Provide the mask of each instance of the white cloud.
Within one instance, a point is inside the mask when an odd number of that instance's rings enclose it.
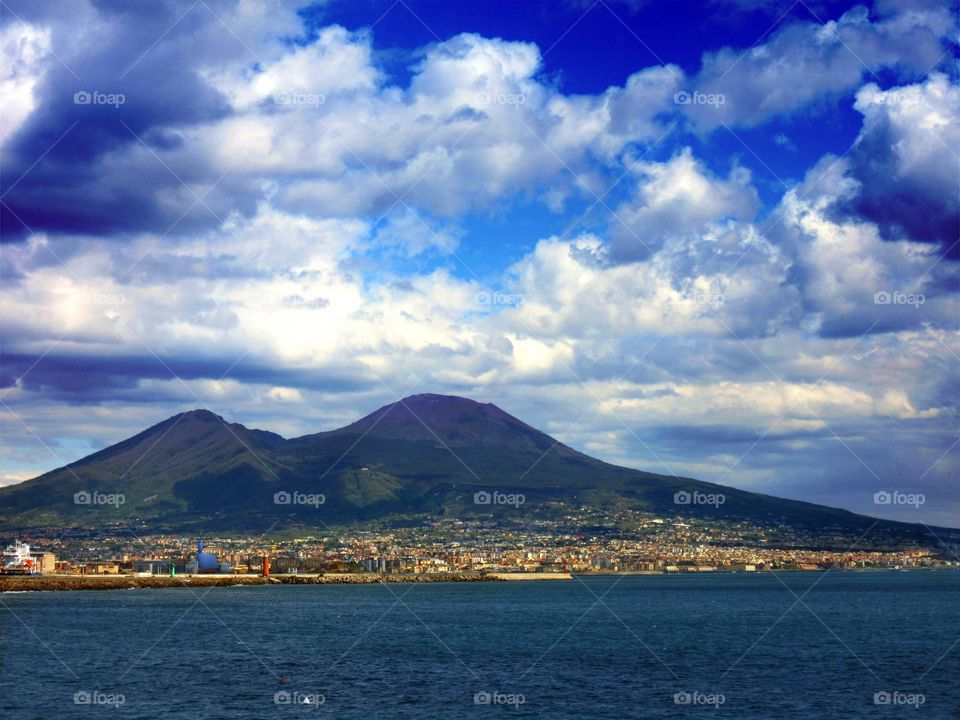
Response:
[[[749,126],[760,124],[777,115],[791,113],[809,104],[835,97],[856,87],[865,75],[871,76],[882,68],[906,68],[915,73],[926,73],[938,62],[956,30],[955,21],[946,7],[899,9],[887,16],[871,20],[867,8],[857,5],[836,20],[791,23],[774,32],[767,42],[745,50],[726,48],[705,54],[699,73],[689,81],[689,91],[724,95],[722,104],[691,104],[683,106],[702,130],[710,130],[722,124]]]
[[[667,108],[680,72],[674,68],[651,68],[634,73],[624,85],[594,96],[566,96],[538,78],[542,63],[536,45],[463,34],[428,49],[406,89],[386,84],[374,64],[370,38],[334,27],[323,30],[315,42],[305,47],[293,46],[255,68],[237,63],[206,77],[231,100],[234,112],[223,120],[183,130],[184,146],[161,154],[175,172],[204,160],[214,178],[225,172],[267,179],[276,204],[293,212],[343,216],[383,212],[406,203],[444,216],[484,207],[523,190],[552,194],[554,206],[591,183],[594,158],[613,163],[630,143],[657,139],[666,127],[655,117]]]
[[[268,391],[267,395],[269,399],[285,403],[292,402],[303,402],[303,397],[300,391],[295,388],[279,387],[273,387]]]
[[[809,172],[803,182],[786,193],[772,215],[773,236],[793,257],[791,281],[802,294],[804,308],[807,313],[806,326],[823,334],[839,336],[915,328],[928,324],[950,327],[955,324],[955,299],[943,289],[944,279],[957,272],[951,263],[938,263],[938,254],[931,247],[912,242],[902,235],[896,240],[884,239],[880,226],[841,210],[856,203],[865,186],[855,175],[850,160],[827,155]]]
[[[865,85],[857,94],[854,107],[864,115],[864,128],[851,155],[852,174],[862,182],[861,194],[851,203],[854,210],[878,225],[886,239],[908,239],[941,244],[941,252],[951,252],[956,257],[957,230],[960,213],[960,179],[957,172],[960,148],[960,89],[942,73],[932,73],[925,82],[882,91],[874,84]]]
[[[744,168],[734,167],[726,180],[712,177],[701,162],[693,157],[691,149],[687,148],[666,163],[645,162],[630,167],[638,179],[635,198],[615,209],[611,230],[614,241],[609,251],[613,259],[619,261],[642,258],[659,249],[668,239],[703,235],[709,225],[730,219],[748,222],[753,219],[760,205],[756,191],[751,184],[750,172]]]
[[[17,22],[10,22],[0,32],[0,54],[4,59],[0,74],[0,119],[0,144],[5,143],[23,124],[36,106],[34,91],[45,70],[45,61],[51,52],[51,35],[48,29]]]
[[[225,93],[235,108],[246,108],[263,103],[285,106],[319,106],[336,95],[354,91],[373,91],[378,87],[379,75],[372,62],[370,46],[338,25],[321,29],[316,40],[308,45],[294,47],[259,71],[246,69],[241,73],[207,72],[211,82]]]

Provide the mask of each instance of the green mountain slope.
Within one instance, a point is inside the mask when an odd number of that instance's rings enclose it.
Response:
[[[205,477],[224,483],[242,483],[244,478],[270,477],[276,464],[271,455],[272,448],[283,442],[281,436],[228,423],[208,410],[198,410],[174,416],[130,438],[64,467],[11,487],[0,489],[0,508],[5,526],[28,520],[31,525],[108,522],[133,517],[158,517],[194,512],[190,495],[178,491],[178,484]],[[105,497],[98,503],[99,496],[123,496],[122,504]]]

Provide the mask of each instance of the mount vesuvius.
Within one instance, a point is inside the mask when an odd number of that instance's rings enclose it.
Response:
[[[923,526],[874,519],[842,510],[734,489],[692,479],[655,474],[608,464],[574,450],[494,406],[459,397],[421,393],[387,405],[343,428],[291,439],[229,422],[205,409],[178,414],[130,438],[42,476],[0,490],[0,526],[7,528],[137,522],[158,530],[247,530],[316,524],[329,526],[360,520],[424,514],[456,516],[503,512],[504,517],[547,507],[626,507],[667,515],[696,515],[791,527],[822,537],[849,537],[866,533],[898,543],[932,544],[932,536]],[[523,494],[527,502],[521,509],[474,505],[474,494],[483,490]],[[723,505],[677,504],[675,492],[723,494]],[[323,497],[322,506],[275,503],[278,491]],[[77,504],[76,493],[123,494],[123,504]]]

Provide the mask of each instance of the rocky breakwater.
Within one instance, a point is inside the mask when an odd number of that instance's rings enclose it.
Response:
[[[474,582],[514,580],[570,579],[566,573],[506,573],[490,574],[468,573],[404,574],[381,575],[373,573],[328,573],[324,574],[287,574],[264,577],[257,575],[182,575],[174,577],[137,575],[82,575],[4,576],[0,576],[0,592],[94,590],[115,590],[119,589],[265,585],[342,584],[398,583],[411,582]]]

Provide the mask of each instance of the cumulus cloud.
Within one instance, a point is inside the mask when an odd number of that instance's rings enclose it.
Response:
[[[956,161],[933,134],[957,129],[957,104],[950,108],[943,96],[957,93],[941,74],[933,74],[925,86],[910,86],[879,92],[874,85],[866,85],[857,95],[857,105],[865,115],[863,128],[849,157],[825,156],[811,169],[800,184],[786,192],[768,223],[769,233],[793,258],[789,280],[802,294],[807,326],[830,337],[921,328],[927,326],[956,327],[956,263],[940,261],[942,253],[956,258],[958,213]],[[900,136],[890,130],[890,112],[899,119]]]
[[[175,237],[222,224],[234,212],[250,217],[264,198],[291,212],[348,216],[388,212],[408,204],[449,217],[523,191],[550,195],[554,204],[582,190],[574,176],[589,177],[593,160],[612,161],[630,143],[652,140],[664,131],[657,117],[671,98],[679,70],[659,67],[637,71],[624,85],[593,96],[566,96],[538,77],[542,63],[537,46],[464,33],[426,50],[407,87],[393,86],[376,66],[369,33],[352,33],[337,25],[323,29],[305,45],[280,42],[296,15],[282,6],[258,12],[242,3],[214,5],[214,13],[190,11],[175,23],[174,6],[160,6],[146,18],[108,9],[112,6],[83,6],[99,35],[75,47],[64,38],[65,26],[49,16],[13,29],[6,45],[17,46],[27,68],[41,33],[51,31],[55,53],[67,48],[63,65],[47,63],[45,72],[15,71],[20,116],[31,110],[29,121],[12,136],[5,153],[6,235],[21,235],[29,231],[121,233],[150,230]],[[97,91],[123,96],[122,104],[75,104],[76,91]],[[250,28],[258,19],[262,27],[227,45],[220,26]],[[151,34],[162,37],[153,48],[142,40]],[[128,67],[118,79],[114,68]],[[42,164],[30,167],[45,152]]]
[[[700,71],[689,80],[688,91],[703,93],[704,102],[694,100],[683,106],[700,129],[708,131],[722,124],[746,126],[761,124],[776,116],[791,113],[813,103],[830,102],[859,85],[865,75],[872,78],[884,68],[915,76],[933,69],[942,61],[956,31],[956,20],[944,5],[917,2],[912,8],[897,7],[872,20],[866,7],[856,6],[834,21],[813,12],[810,21],[789,23],[776,30],[767,41],[748,49],[725,48],[704,54]],[[707,102],[708,96],[722,96],[724,102]]]
[[[537,47],[464,33],[428,50],[416,68],[408,88],[367,84],[342,92],[318,82],[284,91],[324,97],[317,105],[290,103],[279,109],[269,107],[268,91],[279,92],[276,82],[263,83],[263,106],[248,107],[225,125],[229,137],[256,138],[258,153],[241,163],[242,172],[261,172],[283,182],[275,202],[289,210],[334,213],[382,212],[407,203],[444,216],[488,206],[491,201],[522,191],[559,191],[562,196],[578,189],[566,172],[589,174],[589,159],[614,157],[630,142],[653,139],[663,128],[654,118],[672,91],[670,70],[655,68],[635,73],[624,86],[593,97],[564,96],[537,78],[541,63]],[[370,38],[339,33],[318,40],[360,45]],[[211,127],[194,141],[197,147],[218,145],[214,136],[225,128]],[[219,162],[243,152],[228,143]]]
[[[932,73],[925,82],[882,91],[872,82],[857,92],[855,107],[864,117],[864,129],[851,156],[851,173],[862,182],[861,191],[851,203],[851,209],[864,218],[877,224],[886,240],[906,239],[926,243],[935,243],[952,258],[960,257],[957,243],[960,238],[960,179],[957,169],[960,158],[960,89],[941,73]]]
[[[25,34],[46,33],[50,38],[49,52],[44,56],[38,77],[30,84],[33,107],[28,117],[4,143],[2,225],[7,236],[48,229],[59,232],[113,232],[168,227],[182,215],[181,231],[210,223],[212,216],[223,216],[235,201],[241,206],[250,190],[229,183],[208,195],[196,214],[184,213],[183,197],[195,197],[214,180],[196,163],[166,169],[153,155],[181,143],[180,129],[224,117],[231,109],[223,96],[200,77],[200,71],[214,63],[250,62],[250,49],[236,34],[246,35],[260,22],[271,31],[290,30],[295,16],[273,11],[277,3],[221,2],[194,6],[187,14],[178,2],[156,3],[133,14],[125,6],[59,2],[44,4],[12,2],[3,9],[5,18],[16,17]],[[114,101],[93,102],[94,92]],[[223,33],[221,21],[236,31]],[[258,49],[264,45],[247,37]]]
[[[611,233],[613,241],[609,249],[609,259],[619,262],[641,259],[659,250],[671,238],[700,238],[725,220],[751,221],[759,209],[759,198],[751,183],[750,171],[735,166],[727,179],[713,178],[701,162],[693,157],[691,149],[687,147],[670,161],[663,163],[650,162],[634,164],[631,169],[638,179],[634,198],[615,209]]]

